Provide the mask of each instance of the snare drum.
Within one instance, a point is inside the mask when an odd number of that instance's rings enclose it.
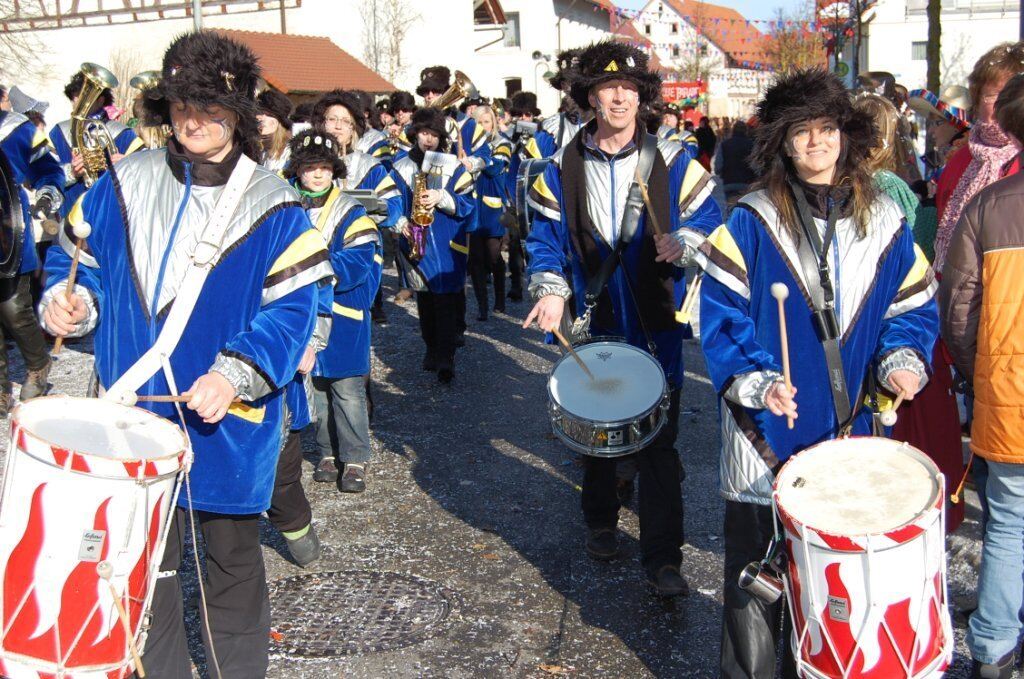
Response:
[[[131,673],[130,643],[142,644],[144,613],[148,610],[176,495],[177,480],[186,464],[186,440],[180,427],[147,411],[97,399],[47,396],[22,403],[13,411],[0,510],[0,620],[0,675],[15,679],[58,676],[65,679],[122,678]],[[127,614],[131,634],[127,636],[114,601],[115,591]],[[112,570],[109,582],[99,576],[99,565]]]
[[[828,441],[801,452],[786,463],[777,477],[773,499],[776,515],[783,528],[788,562],[785,577],[787,600],[793,623],[792,647],[802,677],[860,679],[871,677],[890,679],[940,676],[952,659],[953,637],[947,604],[944,529],[944,484],[942,474],[927,456],[911,446],[887,439],[866,437]]]
[[[591,380],[570,355],[566,354],[554,365],[548,384],[551,423],[555,435],[575,452],[598,457],[618,457],[638,451],[652,442],[665,424],[669,402],[669,392],[664,372],[659,362],[646,351],[620,341],[596,340],[575,348],[578,354],[596,378]]]

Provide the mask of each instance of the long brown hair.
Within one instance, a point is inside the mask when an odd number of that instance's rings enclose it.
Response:
[[[899,114],[895,106],[888,99],[876,94],[861,94],[854,101],[854,107],[870,116],[878,131],[878,136],[867,160],[867,168],[872,175],[881,170],[887,170],[906,180],[906,165],[904,161],[908,157],[899,129]]]
[[[290,131],[282,124],[278,120],[278,126],[276,130],[269,138],[261,137],[265,155],[268,159],[278,160],[287,148],[292,135]]]
[[[852,127],[861,127],[853,124],[857,115],[841,131],[841,149],[836,165],[832,185],[849,187],[852,212],[858,239],[866,236],[877,192],[870,173],[861,159],[853,158],[850,150],[849,135],[853,133]],[[755,187],[766,191],[769,200],[776,209],[782,226],[794,242],[800,242],[801,228],[798,220],[794,197],[789,182],[798,176],[790,158],[780,148],[761,179]]]

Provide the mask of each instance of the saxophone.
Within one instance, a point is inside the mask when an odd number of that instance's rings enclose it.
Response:
[[[101,66],[88,62],[82,64],[80,70],[84,77],[83,86],[71,114],[71,138],[74,152],[82,156],[85,172],[83,180],[86,187],[90,187],[107,168],[106,154],[114,155],[117,150],[111,135],[102,121],[92,119],[88,117],[93,106],[106,89],[112,89],[118,86],[118,80],[110,71]]]
[[[416,262],[422,259],[425,252],[427,232],[434,220],[435,207],[428,208],[421,202],[420,195],[426,190],[440,186],[443,175],[441,166],[434,163],[427,172],[418,172],[414,175],[412,188],[413,200],[410,228],[411,235],[410,242],[411,247],[410,260]]]

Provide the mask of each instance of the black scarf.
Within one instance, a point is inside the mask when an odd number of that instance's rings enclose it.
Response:
[[[584,139],[596,129],[596,121],[591,121],[566,147],[561,163],[563,199],[566,212],[565,222],[576,251],[580,255],[588,280],[596,276],[603,260],[598,243],[601,239],[593,223],[587,204],[584,164],[585,154],[593,152],[586,149]],[[623,270],[623,275],[628,275],[638,307],[638,312],[648,329],[654,331],[666,330],[676,327],[673,270],[673,265],[667,262],[655,263],[656,251],[653,226],[648,218],[644,231],[638,271]],[[666,231],[671,230],[671,210],[667,168],[660,152],[656,152],[648,188],[659,226]],[[602,292],[593,313],[593,323],[600,328],[616,328],[611,298],[606,287]],[[633,153],[639,153],[639,142],[644,131],[639,125]]]

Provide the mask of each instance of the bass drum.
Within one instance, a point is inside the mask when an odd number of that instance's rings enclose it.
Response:
[[[17,276],[20,268],[25,227],[22,200],[22,194],[7,158],[0,147],[0,278],[11,278]]]

